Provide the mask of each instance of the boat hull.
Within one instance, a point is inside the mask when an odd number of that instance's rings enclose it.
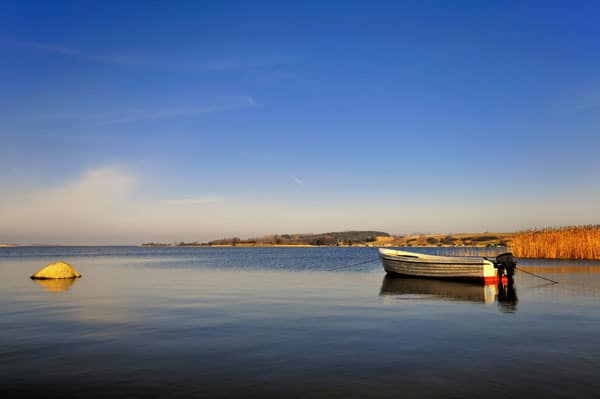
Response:
[[[384,270],[388,273],[407,276],[456,280],[476,280],[483,281],[487,283],[494,283],[498,282],[498,275],[493,263],[488,260],[482,258],[450,257],[427,255],[403,251],[399,251],[384,249],[379,249],[380,256]]]

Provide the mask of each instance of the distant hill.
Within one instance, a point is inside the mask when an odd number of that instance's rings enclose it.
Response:
[[[203,243],[197,242],[183,242],[171,244],[152,242],[142,244],[142,246],[218,246],[222,245],[241,246],[260,246],[287,245],[292,246],[296,245],[315,246],[358,245],[364,245],[375,242],[378,240],[392,237],[389,233],[378,231],[345,231],[341,232],[332,232],[313,234],[278,234],[246,239],[241,239],[238,237],[223,238]]]
[[[331,232],[315,234],[291,234],[271,235],[243,240],[237,237],[214,240],[207,243],[209,245],[241,245],[245,244],[266,245],[343,245],[362,244],[376,241],[380,237],[390,237],[389,233],[378,231],[346,231],[342,232]]]
[[[516,233],[494,233],[486,232],[484,233],[471,233],[449,234],[413,234],[404,236],[388,237],[381,237],[373,244],[376,246],[387,246],[408,247],[415,246],[420,247],[443,246],[508,246]]]
[[[440,234],[414,234],[402,236],[393,236],[386,232],[369,230],[367,231],[350,231],[303,234],[278,234],[246,239],[235,237],[223,238],[206,242],[182,242],[173,244],[153,243],[141,244],[145,246],[354,246],[410,247],[415,246],[419,247],[444,246],[508,246],[516,233],[492,233],[488,232],[482,233]]]

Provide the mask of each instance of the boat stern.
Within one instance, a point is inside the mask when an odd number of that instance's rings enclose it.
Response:
[[[484,284],[496,284],[499,282],[499,278],[498,269],[495,267],[494,263],[486,259],[484,260],[483,269],[483,280]]]

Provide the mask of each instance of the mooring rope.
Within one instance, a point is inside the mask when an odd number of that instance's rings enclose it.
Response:
[[[346,265],[341,266],[329,269],[326,271],[332,271],[340,269],[352,267],[374,262],[377,261],[379,261],[379,258],[375,258],[367,261],[357,263]]]
[[[515,267],[515,269],[524,273],[537,277],[555,284],[559,283],[559,282],[542,276],[531,272],[529,272],[518,267]]]

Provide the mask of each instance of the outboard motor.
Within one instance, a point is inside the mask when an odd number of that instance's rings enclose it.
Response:
[[[500,277],[507,276],[509,279],[513,277],[515,269],[517,264],[517,260],[510,251],[502,254],[497,255],[494,263],[496,268],[498,269],[498,276]]]

